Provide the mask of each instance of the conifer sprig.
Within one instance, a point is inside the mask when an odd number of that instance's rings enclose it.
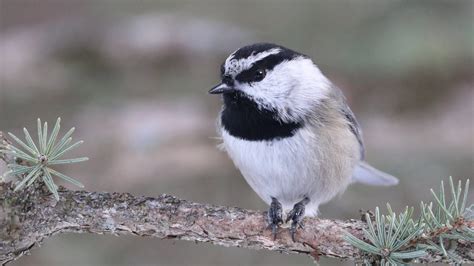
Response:
[[[463,186],[461,181],[455,186],[450,176],[449,181],[449,194],[445,191],[444,182],[441,182],[440,191],[436,193],[431,189],[435,204],[420,202],[421,216],[416,219],[412,218],[414,208],[406,208],[404,212],[397,215],[387,203],[388,215],[381,215],[378,206],[375,211],[374,220],[366,213],[367,229],[363,229],[364,235],[368,242],[362,240],[349,233],[345,234],[345,240],[359,249],[376,258],[381,265],[393,265],[404,264],[404,260],[409,260],[425,256],[429,252],[436,252],[451,262],[462,263],[462,258],[455,251],[458,241],[474,242],[474,230],[468,226],[474,217],[472,209],[474,205],[467,207],[469,180]]]
[[[83,141],[79,141],[72,144],[72,134],[76,128],[72,128],[58,141],[61,119],[58,118],[49,137],[48,126],[46,121],[42,126],[41,119],[37,120],[38,140],[36,144],[26,128],[22,128],[25,136],[25,141],[20,140],[18,137],[11,133],[7,133],[19,146],[8,144],[0,146],[0,152],[12,156],[25,162],[25,164],[12,163],[7,165],[9,169],[3,176],[11,175],[12,176],[22,177],[16,184],[14,191],[30,186],[38,179],[42,180],[57,200],[59,200],[58,187],[53,180],[53,176],[58,177],[81,188],[84,187],[80,182],[72,178],[53,169],[52,166],[56,165],[76,163],[80,162],[87,161],[88,157],[83,157],[68,159],[62,159],[63,155],[83,143]]]

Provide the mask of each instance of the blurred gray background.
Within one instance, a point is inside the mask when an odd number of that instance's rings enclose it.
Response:
[[[86,141],[73,155],[89,155],[90,161],[60,169],[85,183],[87,190],[128,192],[151,196],[167,193],[192,201],[265,210],[266,206],[248,186],[225,154],[216,149],[215,119],[220,108],[220,98],[207,95],[207,90],[218,81],[219,66],[228,54],[243,45],[259,41],[275,42],[310,55],[328,77],[344,91],[364,130],[369,162],[401,179],[398,187],[378,188],[353,185],[345,194],[322,207],[321,216],[327,218],[358,218],[360,209],[372,209],[390,202],[395,210],[430,199],[429,188],[439,186],[440,181],[451,175],[457,180],[474,176],[474,36],[473,1],[289,1],[234,1],[226,0],[183,1],[142,1],[122,0],[66,1],[0,0],[0,130],[20,134],[23,126],[33,129],[38,117],[53,123],[57,116],[63,117],[63,128],[78,127],[75,136]],[[213,246],[181,241],[89,235],[61,235],[45,242],[43,246],[11,265],[308,265],[312,260],[303,256]],[[337,260],[321,259],[321,265],[345,263]]]

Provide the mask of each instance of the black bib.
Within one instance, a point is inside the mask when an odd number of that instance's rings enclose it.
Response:
[[[225,130],[231,135],[235,137],[251,141],[267,141],[290,137],[294,135],[298,129],[302,127],[304,121],[298,122],[284,122],[279,119],[275,110],[271,110],[258,107],[257,103],[247,97],[239,92],[223,94],[224,102],[224,108],[221,117],[221,123]]]

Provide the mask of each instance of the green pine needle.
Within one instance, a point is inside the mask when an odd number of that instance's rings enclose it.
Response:
[[[372,220],[370,216],[366,214],[368,229],[364,230],[364,236],[372,243],[367,243],[348,233],[344,237],[346,241],[350,243],[354,246],[368,253],[380,256],[383,259],[391,263],[403,263],[402,260],[416,258],[428,254],[423,250],[417,250],[413,248],[408,249],[404,246],[418,235],[421,230],[420,225],[416,225],[410,232],[409,234],[406,233],[412,226],[410,222],[412,220],[411,216],[413,212],[413,208],[406,208],[404,213],[400,214],[397,219],[397,214],[392,212],[390,206],[388,206],[390,215],[381,215],[378,206],[375,210],[375,224]]]
[[[83,189],[84,186],[78,181],[51,168],[51,166],[63,164],[68,164],[88,161],[87,157],[74,158],[70,159],[62,159],[63,155],[83,143],[83,141],[79,141],[71,145],[72,140],[71,136],[75,129],[71,128],[59,141],[57,141],[60,129],[61,118],[58,118],[48,139],[48,125],[46,121],[42,126],[41,120],[37,119],[38,140],[36,144],[27,129],[23,127],[26,143],[11,133],[7,133],[18,145],[18,147],[10,144],[0,147],[0,153],[11,155],[28,163],[28,166],[15,164],[8,164],[9,171],[0,176],[2,180],[6,175],[15,176],[19,176],[23,177],[16,185],[14,191],[30,186],[38,179],[42,180],[57,200],[59,200],[58,187],[55,183],[52,176],[58,177]]]
[[[433,189],[430,189],[436,204],[420,202],[421,213],[419,219],[412,219],[414,209],[407,207],[404,212],[397,215],[387,203],[388,215],[380,215],[379,207],[375,209],[374,221],[366,213],[367,229],[362,230],[369,243],[357,238],[349,233],[344,236],[345,240],[360,250],[378,257],[381,265],[390,264],[404,264],[404,260],[416,259],[427,255],[428,250],[435,252],[449,260],[456,263],[462,262],[462,258],[454,252],[453,248],[446,250],[445,241],[449,242],[451,247],[456,246],[458,240],[474,241],[474,230],[464,225],[458,225],[463,221],[471,221],[474,217],[473,205],[466,207],[468,194],[469,180],[463,186],[460,180],[456,186],[450,176],[449,181],[450,190],[446,190],[442,181],[438,195]]]

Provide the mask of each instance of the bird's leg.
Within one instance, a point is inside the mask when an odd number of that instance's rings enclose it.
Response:
[[[293,241],[295,241],[295,234],[298,226],[303,229],[302,217],[303,218],[305,211],[305,205],[309,203],[310,200],[306,195],[305,198],[302,200],[296,203],[291,211],[290,211],[286,220],[286,222],[292,220],[291,226],[289,230]]]
[[[279,224],[283,223],[282,214],[282,206],[280,202],[275,198],[271,197],[272,201],[267,216],[268,228],[271,228],[274,241],[276,238],[277,231]]]

